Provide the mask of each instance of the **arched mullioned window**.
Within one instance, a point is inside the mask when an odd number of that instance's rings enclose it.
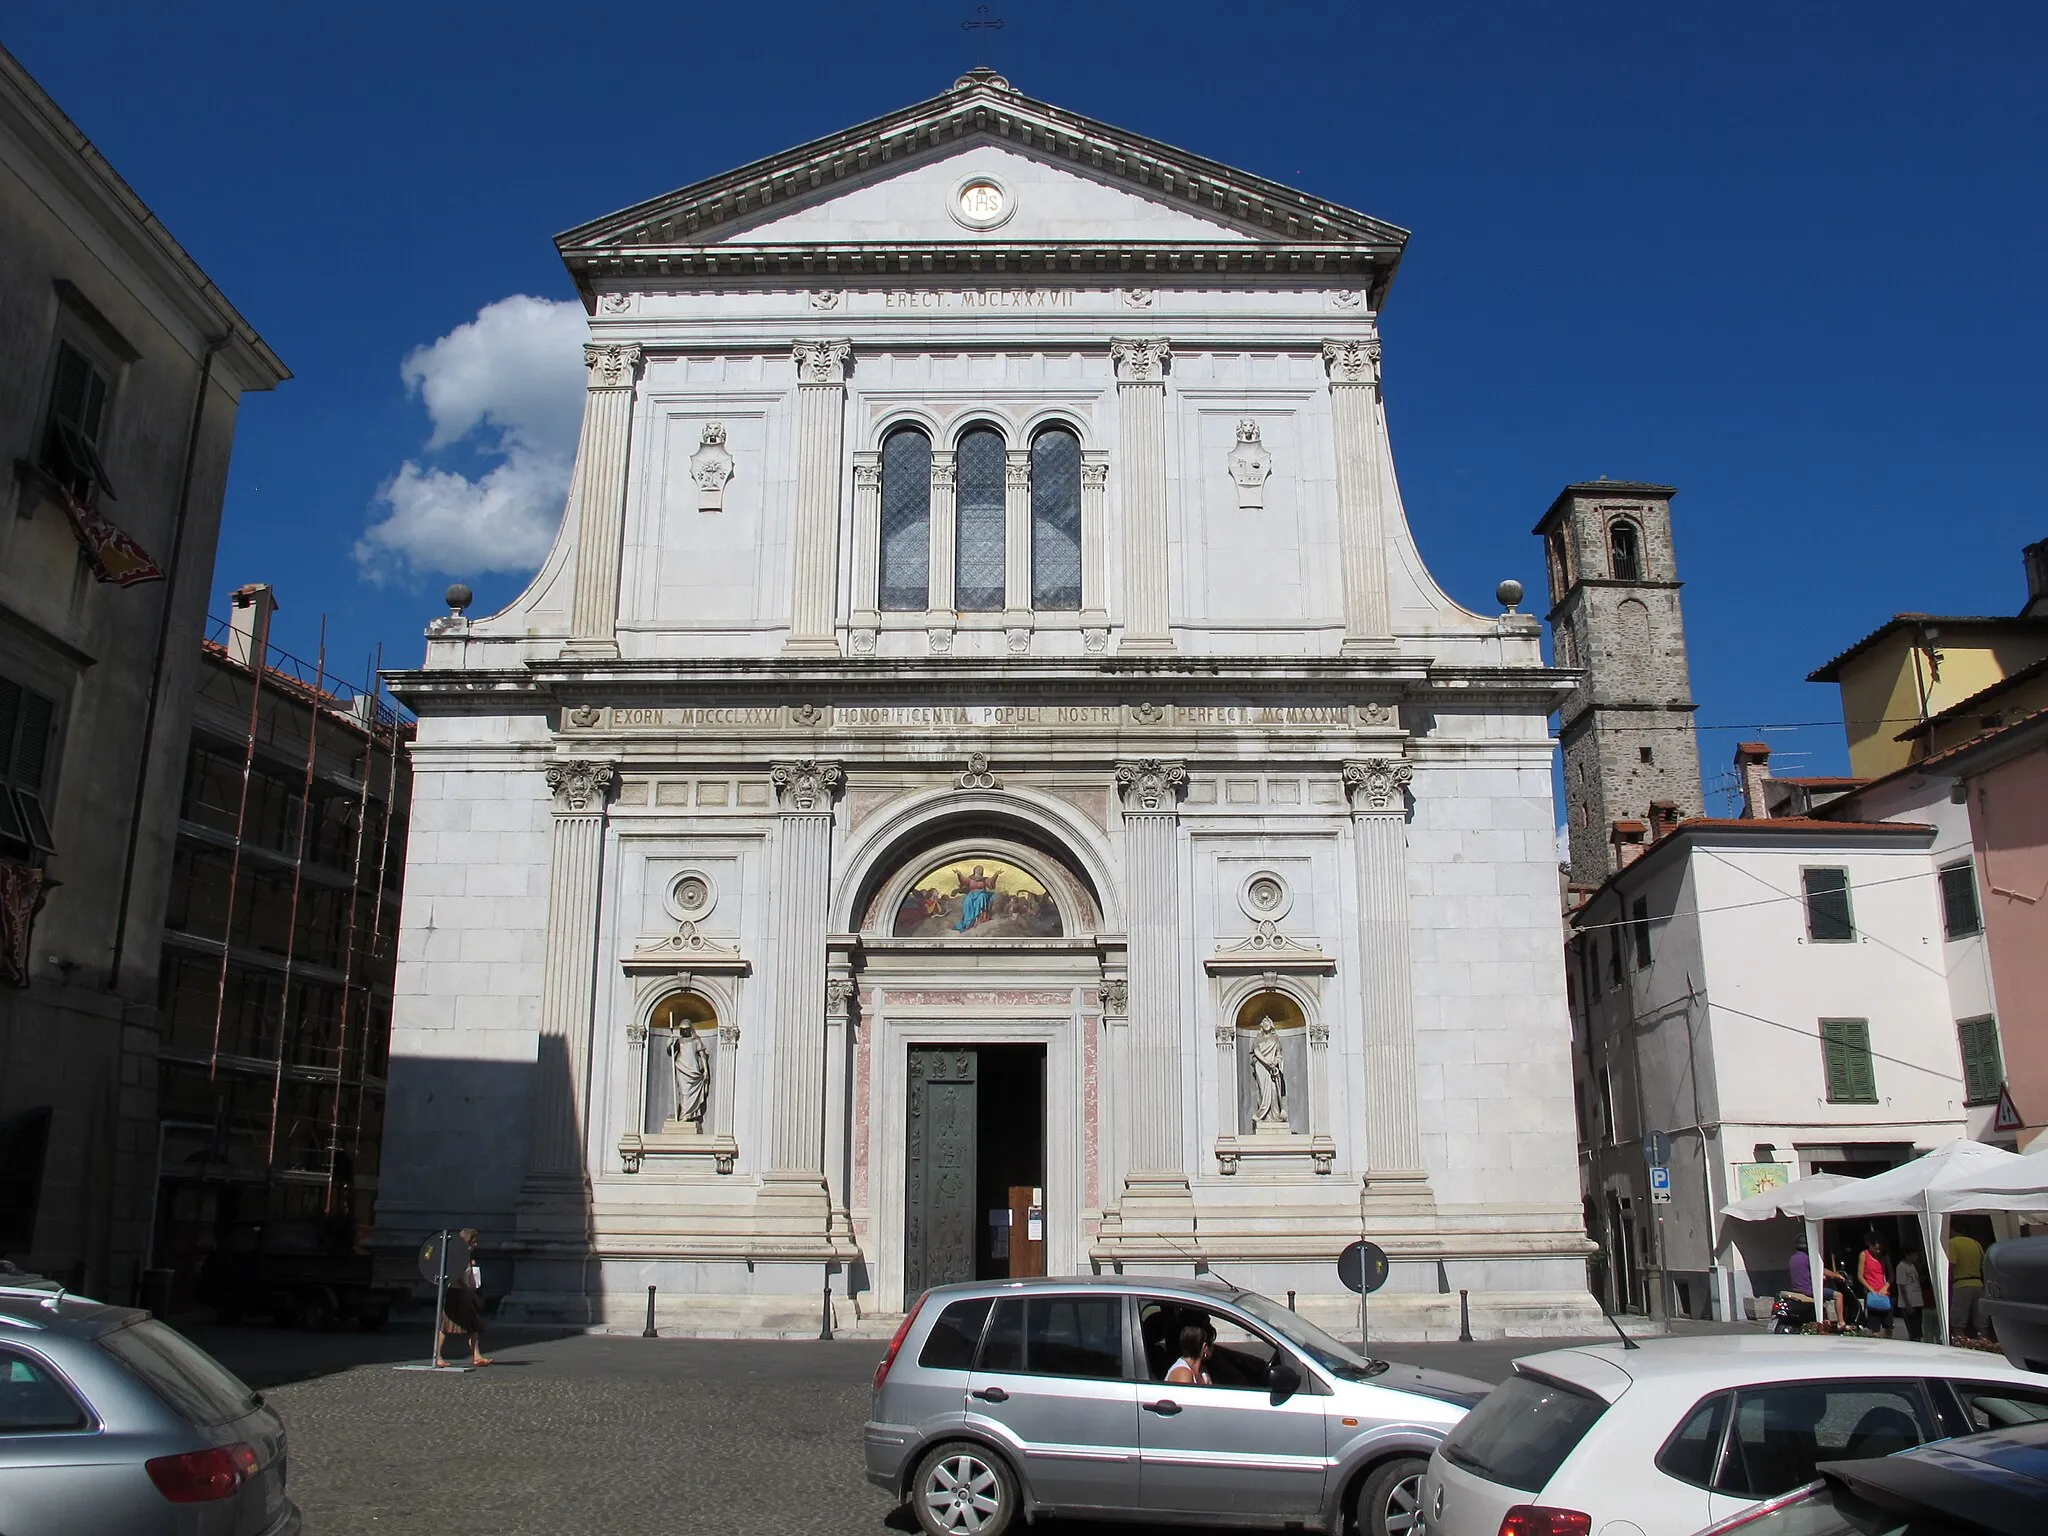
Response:
[[[1617,519],[1610,525],[1609,536],[1610,570],[1612,578],[1619,581],[1638,582],[1643,579],[1640,533],[1636,525],[1625,519]]]
[[[881,521],[878,607],[890,611],[922,611],[928,607],[930,555],[931,442],[920,428],[905,427],[891,433],[882,446]]]
[[[1003,437],[991,427],[975,426],[961,437],[957,452],[957,529],[955,602],[959,611],[999,611],[1005,607],[1005,489],[1006,447]]]
[[[1053,611],[1079,611],[1082,601],[1081,517],[1080,504],[1080,444],[1073,431],[1055,425],[1038,432],[1031,445],[1032,599],[1035,608]]]

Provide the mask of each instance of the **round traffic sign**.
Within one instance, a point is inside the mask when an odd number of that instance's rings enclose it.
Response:
[[[1389,1260],[1383,1249],[1367,1240],[1350,1243],[1340,1254],[1337,1263],[1339,1279],[1350,1290],[1357,1293],[1372,1293],[1383,1286],[1389,1275]]]
[[[439,1233],[424,1241],[419,1250],[418,1264],[421,1277],[430,1283],[437,1283],[445,1277],[450,1280],[458,1279],[461,1269],[468,1264],[467,1244],[458,1236],[447,1233]],[[446,1269],[442,1269],[444,1244]]]

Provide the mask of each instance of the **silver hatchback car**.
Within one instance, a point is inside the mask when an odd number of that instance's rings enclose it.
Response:
[[[905,1500],[928,1536],[999,1536],[1021,1512],[1403,1536],[1420,1530],[1420,1484],[1432,1451],[1488,1387],[1473,1380],[1372,1360],[1262,1295],[1211,1280],[1183,1281],[1127,1276],[982,1282],[935,1287],[911,1308],[877,1370],[865,1445],[869,1480]]]
[[[282,1423],[257,1394],[181,1335],[143,1311],[107,1306],[46,1287],[0,1286],[0,1532],[15,1536],[288,1536],[301,1530],[301,1515],[286,1494],[285,1432]]]

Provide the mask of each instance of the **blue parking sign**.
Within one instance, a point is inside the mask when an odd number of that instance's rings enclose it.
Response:
[[[1664,1204],[1672,1202],[1669,1166],[1663,1165],[1654,1165],[1649,1168],[1651,1201],[1655,1204]]]

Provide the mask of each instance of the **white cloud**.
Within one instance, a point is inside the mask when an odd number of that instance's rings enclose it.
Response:
[[[427,453],[465,443],[499,462],[473,476],[408,459],[379,490],[372,509],[375,517],[354,549],[360,568],[373,579],[438,572],[456,576],[532,571],[545,556],[563,513],[585,394],[580,345],[588,338],[583,307],[517,294],[484,307],[473,320],[407,355],[400,368],[406,386],[424,402],[433,426]]]

